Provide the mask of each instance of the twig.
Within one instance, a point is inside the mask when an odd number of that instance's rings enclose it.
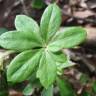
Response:
[[[15,3],[11,6],[9,7],[11,8],[7,8],[9,9],[5,12],[4,16],[4,20],[5,22],[7,18],[11,12],[14,7],[18,6],[21,2],[19,1],[18,1],[14,2]]]
[[[80,59],[85,63],[83,64],[87,64],[86,65],[89,69],[91,72],[96,72],[96,68],[93,66],[92,65],[92,64],[88,62],[88,60],[84,57],[86,56],[80,56]]]
[[[29,14],[25,5],[24,0],[20,0],[23,7],[24,12],[26,15],[30,15]]]
[[[96,76],[96,68],[89,62],[84,54],[78,53],[74,53],[74,51],[72,52],[71,50],[67,50],[67,52],[70,56],[72,59],[72,60],[77,61],[82,61],[91,73],[94,73]],[[82,65],[81,64],[81,66],[82,66]]]

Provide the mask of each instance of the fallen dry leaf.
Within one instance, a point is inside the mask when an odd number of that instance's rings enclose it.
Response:
[[[18,92],[14,90],[10,90],[9,95],[10,96],[22,96],[24,95],[20,92]]]
[[[94,15],[94,12],[93,12],[89,10],[84,10],[86,11],[80,11],[74,12],[74,15],[75,17],[86,18],[90,16]]]

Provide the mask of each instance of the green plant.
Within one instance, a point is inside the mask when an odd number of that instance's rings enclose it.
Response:
[[[56,4],[52,4],[47,7],[42,16],[40,24],[40,29],[37,23],[32,19],[31,18],[24,15],[17,15],[15,20],[15,24],[16,30],[14,31],[10,31],[5,33],[0,36],[0,44],[3,48],[13,50],[16,52],[22,52],[14,58],[9,65],[7,71],[7,80],[10,82],[15,82],[13,83],[21,82],[29,78],[35,71],[36,77],[37,79],[38,77],[42,85],[45,89],[45,91],[43,93],[46,95],[41,95],[43,96],[47,96],[50,92],[51,96],[52,95],[51,91],[53,90],[53,84],[57,77],[59,77],[59,76],[64,68],[74,65],[70,63],[70,60],[68,56],[64,53],[62,51],[63,48],[72,48],[84,41],[86,37],[86,33],[84,29],[81,27],[71,27],[60,30],[59,29],[61,22],[61,11],[57,5]],[[58,84],[60,84],[63,82],[61,81],[60,80]],[[48,93],[47,95],[46,94],[47,93]]]
[[[32,0],[32,8],[41,9],[45,7],[46,5],[43,0]]]

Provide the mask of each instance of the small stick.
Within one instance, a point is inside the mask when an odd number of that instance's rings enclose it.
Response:
[[[25,5],[24,0],[20,0],[23,7],[24,12],[26,15],[30,15],[29,14]]]

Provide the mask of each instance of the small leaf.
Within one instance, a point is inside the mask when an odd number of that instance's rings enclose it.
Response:
[[[37,67],[34,72],[35,73],[31,73],[33,74],[27,79],[29,83],[30,82],[32,85],[33,86],[36,88],[38,87],[39,88],[43,87],[42,86],[39,79],[37,77],[36,79],[36,74],[38,67]]]
[[[70,60],[70,59],[67,55],[60,51],[57,52],[53,52],[55,53],[50,52],[50,53],[52,57],[56,63],[58,71],[57,70],[57,74],[61,75],[64,68],[67,68],[72,66],[76,64],[73,64]]]
[[[54,59],[55,61],[61,63],[65,63],[67,61],[67,57],[66,54],[65,54],[61,51],[57,51],[59,52],[53,52],[55,53],[50,52],[50,54]]]
[[[54,37],[50,44],[49,44],[48,48],[52,51],[57,51],[63,48],[71,48],[79,44],[83,41],[85,40],[86,36],[86,31],[81,27],[71,27],[67,28],[64,28],[64,31],[62,28],[62,31],[57,33]]]
[[[60,95],[63,96],[76,96],[74,91],[72,87],[69,82],[65,79],[63,80],[64,79],[57,78],[57,84],[60,90]]]
[[[67,68],[74,66],[75,64],[69,60],[64,63],[62,63],[56,62],[57,68],[58,69],[57,73],[58,75],[62,75],[64,69]]]
[[[46,4],[50,4],[56,2],[56,0],[44,0]]]
[[[28,79],[29,82],[34,83],[32,82],[37,81],[36,75],[36,71],[31,74],[31,75]]]
[[[37,52],[34,52],[30,50],[26,51],[25,51],[16,56],[9,65],[8,68],[7,73],[7,77],[8,81],[15,82],[21,82],[25,80],[30,76],[31,76],[35,69],[38,65],[41,54],[41,51]]]
[[[75,64],[69,60],[67,59],[68,60],[64,63],[61,63],[57,62],[57,66],[61,69],[63,69],[74,66]]]
[[[24,88],[23,92],[24,96],[28,96],[32,95],[32,94],[34,91],[34,87],[30,84],[29,84]]]
[[[40,28],[40,30],[44,39],[47,40],[51,38],[56,32],[59,28],[61,23],[61,12],[59,8],[56,4],[50,4],[45,10],[41,19]]]
[[[0,44],[3,48],[10,49],[18,51],[22,51],[26,50],[40,46],[42,46],[37,42],[35,41],[37,40],[33,40],[31,36],[31,35],[25,33],[27,32],[20,32],[14,31],[10,31],[8,32],[7,32],[1,35],[0,38]]]
[[[41,96],[53,96],[53,86],[51,86],[47,89],[44,89]]]
[[[22,32],[23,31],[27,33],[25,34],[30,34],[32,39],[36,40],[37,41],[38,39],[38,42],[42,42],[41,35],[40,37],[39,27],[36,21],[35,21],[31,18],[25,15],[17,15],[15,21],[15,26],[17,30],[18,31]]]
[[[38,9],[44,8],[46,6],[43,0],[32,0],[32,7]]]
[[[51,84],[52,86],[52,84],[56,78],[57,72],[56,64],[51,57],[48,52],[44,52],[44,53],[41,58],[40,61],[39,68],[37,72],[37,76],[40,80],[41,84],[47,89]]]

